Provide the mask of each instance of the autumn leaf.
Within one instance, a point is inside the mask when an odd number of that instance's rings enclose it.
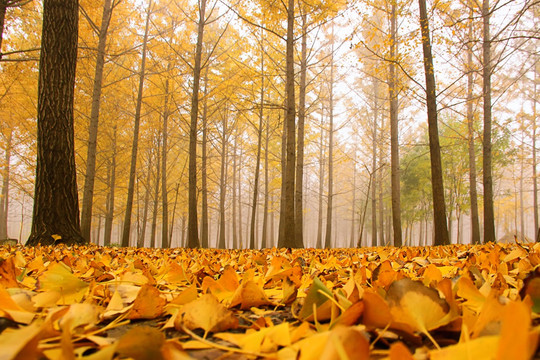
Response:
[[[62,263],[53,263],[39,278],[39,289],[43,291],[49,291],[58,294],[58,300],[56,301],[58,304],[65,305],[80,302],[86,293],[87,289],[89,285],[74,275],[72,273],[68,267]]]
[[[211,294],[205,294],[198,299],[183,306],[181,312],[177,318],[174,325],[177,330],[182,331],[184,327],[190,330],[199,328],[204,330],[205,334],[209,332],[218,332],[238,328],[238,319],[234,316],[233,312],[229,310],[217,300],[217,298]]]
[[[299,313],[298,317],[304,320],[308,318],[313,315],[314,311],[329,300],[329,298],[333,297],[332,292],[320,281],[318,277],[315,277],[311,286],[308,292],[303,305]],[[327,316],[319,316],[322,315],[318,313],[318,319],[325,318]]]
[[[161,315],[166,304],[167,303],[165,299],[161,297],[160,291],[152,285],[143,285],[136,298],[131,309],[127,315],[127,318],[132,320],[137,319],[153,319]]]
[[[165,337],[163,333],[154,328],[146,326],[139,326],[131,329],[121,337],[116,345],[116,351],[119,355],[132,358],[135,360],[151,360],[162,359],[161,349],[165,342]]]
[[[236,290],[229,305],[229,309],[230,308],[240,305],[240,309],[244,310],[252,307],[256,307],[268,305],[272,305],[272,303],[267,297],[263,289],[258,286],[253,280],[249,280],[243,282]]]

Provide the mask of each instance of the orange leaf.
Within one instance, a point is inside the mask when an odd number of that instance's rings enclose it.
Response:
[[[414,360],[413,356],[407,347],[401,342],[396,342],[391,345],[390,350],[390,360]]]
[[[153,319],[161,315],[164,307],[166,303],[166,300],[160,296],[160,291],[156,288],[147,284],[142,286],[133,304],[133,306],[127,315],[127,319]]]
[[[253,280],[249,280],[244,282],[236,289],[229,307],[230,308],[240,305],[240,309],[244,310],[253,307],[257,307],[265,305],[272,305],[272,303],[266,296],[262,288],[260,288]]]
[[[116,349],[117,353],[124,357],[130,357],[136,360],[149,360],[162,359],[161,349],[165,341],[165,335],[157,329],[146,326],[140,326],[133,328],[123,335],[118,341]]]
[[[206,333],[211,332],[217,332],[238,328],[238,320],[231,311],[227,309],[220,303],[214,295],[210,294],[205,294],[202,297],[183,306],[180,314],[175,320],[174,325],[176,329],[181,331],[183,327],[191,330],[199,328],[203,329]]]
[[[536,349],[530,349],[529,342],[529,331],[531,323],[531,313],[530,308],[521,302],[511,302],[503,308],[501,334],[497,354],[497,359],[504,359],[523,360],[530,359]]]

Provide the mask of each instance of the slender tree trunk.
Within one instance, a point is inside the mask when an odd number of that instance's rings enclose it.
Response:
[[[241,186],[242,182],[241,180],[242,160],[242,156],[239,157],[238,172],[238,235],[239,247],[240,249],[244,248],[243,244],[242,225],[242,190]]]
[[[378,230],[379,237],[379,241],[378,246],[385,246],[385,240],[384,233],[385,235],[384,218],[385,220],[384,213],[384,204],[383,199],[384,195],[383,190],[383,178],[382,167],[380,166],[378,181],[379,188],[378,191],[378,198],[379,208],[378,206],[379,214],[379,232]],[[383,159],[384,154],[382,141],[379,148],[379,164],[382,164],[384,160]],[[384,128],[383,120],[385,119],[381,118],[381,128],[385,129]]]
[[[254,182],[252,206],[251,216],[250,237],[250,249],[255,249],[256,217],[258,199],[259,185],[260,171],[261,149],[262,145],[263,117],[264,93],[265,89],[264,76],[264,51],[261,51],[261,62],[260,66],[261,76],[260,99],[259,110],[259,122],[257,132],[257,149],[256,164],[254,172]]]
[[[38,88],[37,131],[37,159],[32,229],[27,244],[33,246],[40,244],[47,245],[59,242],[70,244],[81,244],[87,242],[80,232],[80,225],[74,145],[74,122],[73,109],[78,40],[78,0],[43,0],[43,18]]]
[[[238,133],[235,133],[235,139],[233,149],[233,172],[232,195],[232,231],[233,249],[239,249],[238,239],[237,220],[238,222],[237,213],[237,191],[236,187],[237,177],[237,143]]]
[[[420,22],[422,34],[422,40],[424,59],[424,66],[426,82],[426,96],[428,119],[428,125],[431,165],[432,189],[434,216],[435,245],[446,245],[450,244],[446,218],[446,210],[442,172],[438,127],[436,97],[436,85],[435,80],[429,28],[426,5],[426,0],[419,0],[420,16]]]
[[[284,188],[284,192],[282,193],[283,211],[280,215],[280,223],[284,223],[279,235],[278,246],[290,248],[299,246],[295,242],[295,215],[294,206],[295,184],[295,129],[295,91],[294,68],[294,26],[295,0],[288,0],[287,13],[288,17],[287,22],[286,55],[286,92],[287,96],[285,125],[286,129],[286,159],[285,170],[283,174]]]
[[[156,240],[157,220],[157,216],[159,208],[158,203],[159,205],[159,197],[160,181],[161,173],[160,175],[161,167],[161,144],[160,137],[158,134],[157,140],[158,144],[157,145],[156,158],[157,156],[156,172],[153,201],[154,200],[153,206],[151,230],[150,247],[152,248],[156,247]],[[161,247],[168,245],[162,243]]]
[[[304,11],[302,14],[302,30],[301,47],[300,70],[299,98],[298,115],[297,157],[296,170],[295,205],[295,248],[303,247],[304,240],[303,227],[303,218],[304,214],[303,207],[303,189],[304,167],[304,148],[306,101],[306,88],[307,66],[307,15]]]
[[[90,241],[90,234],[91,228],[94,186],[96,171],[96,159],[99,115],[102,85],[106,43],[109,25],[113,9],[112,0],[104,0],[101,26],[99,34],[95,73],[94,76],[91,111],[89,123],[89,131],[85,180],[83,191],[83,195],[81,215],[81,229],[83,237]]]
[[[9,130],[5,151],[5,155],[4,160],[5,161],[4,168],[2,174],[2,187],[0,201],[0,240],[9,238],[8,233],[8,225],[9,203],[10,170],[11,154],[12,143],[13,135],[13,130]]]
[[[372,142],[372,179],[373,185],[371,191],[371,207],[372,223],[371,246],[373,247],[377,246],[377,208],[376,204],[377,200],[376,195],[376,186],[378,178],[376,169],[377,167],[377,145],[378,137],[377,133],[378,111],[378,96],[379,92],[378,90],[379,80],[375,77],[373,77],[373,90],[374,100],[373,119]]]
[[[391,190],[392,194],[391,198],[392,208],[392,223],[393,229],[394,245],[398,247],[402,245],[401,213],[400,190],[399,144],[398,105],[397,78],[395,66],[395,62],[397,58],[397,17],[396,2],[393,0],[391,11],[391,39],[390,50],[392,62],[389,65],[389,83],[390,115],[391,141]]]
[[[350,232],[351,230],[349,245],[350,248],[353,248],[355,244],[354,245],[355,240],[354,236],[355,222],[355,215],[356,193],[356,150],[354,151],[353,166],[353,182],[352,193],[351,214],[351,225]]]
[[[148,7],[143,42],[141,65],[139,76],[138,92],[135,113],[135,117],[133,139],[132,145],[131,162],[129,176],[128,192],[126,204],[126,208],[122,238],[122,247],[128,247],[130,244],[131,218],[133,205],[134,189],[136,170],[138,149],[139,135],[142,101],[144,85],[144,81],[146,73],[146,64],[147,46],[150,16],[152,9],[152,0],[150,0]]]
[[[263,216],[262,233],[261,248],[265,248],[269,247],[268,236],[268,221],[269,199],[269,173],[268,164],[269,142],[269,119],[267,115],[265,127],[265,144],[264,167],[264,179],[265,177],[264,199]]]
[[[467,110],[468,140],[469,170],[470,193],[471,213],[471,244],[480,244],[480,233],[478,209],[477,179],[475,143],[474,124],[473,101],[474,101],[473,92],[474,81],[473,76],[474,72],[473,65],[473,52],[472,45],[468,45],[467,50]],[[469,23],[469,43],[473,42],[472,35],[472,19]],[[472,5],[470,1],[468,6],[471,6],[471,20],[472,18]]]
[[[523,193],[524,191],[523,187],[524,167],[524,151],[522,146],[521,154],[520,175],[519,187],[520,185],[520,225],[521,237],[522,237],[521,241],[524,241],[525,231],[525,218],[524,220],[525,215],[524,208],[524,198]],[[525,144],[524,139],[524,135],[522,131],[522,144]]]
[[[331,248],[332,244],[331,240],[332,230],[333,202],[333,168],[334,134],[333,98],[334,76],[334,27],[332,23],[332,38],[330,62],[330,72],[329,95],[329,125],[328,136],[329,140],[328,153],[328,178],[327,211],[326,221],[325,244],[325,248]]]
[[[538,214],[538,190],[537,167],[536,139],[537,131],[537,98],[538,94],[537,90],[538,78],[538,58],[537,56],[535,63],[534,81],[533,106],[533,120],[532,129],[533,133],[532,140],[532,160],[533,192],[533,196],[534,226],[536,234],[536,242],[540,241],[539,215]]]
[[[209,248],[209,237],[208,230],[209,232],[208,209],[208,197],[207,174],[207,166],[208,158],[207,154],[208,138],[208,121],[207,117],[208,111],[208,103],[207,99],[208,91],[208,66],[205,71],[204,81],[203,102],[202,127],[202,146],[201,153],[202,151],[201,164],[201,193],[202,201],[201,208],[202,212],[201,217],[201,247],[205,248]]]
[[[318,214],[318,218],[317,237],[316,248],[322,249],[322,236],[323,214],[323,194],[324,190],[325,168],[325,163],[324,140],[324,118],[321,111],[320,135],[319,154],[319,185]],[[322,112],[325,108],[320,108]]]
[[[149,150],[148,159],[147,170],[145,191],[143,207],[143,211],[142,222],[140,228],[140,232],[138,235],[137,243],[137,247],[144,247],[145,240],[146,234],[146,229],[148,218],[148,209],[150,200],[152,169],[153,164],[152,160],[153,158],[151,149]],[[140,180],[137,182],[140,183]]]
[[[117,128],[116,123],[113,127],[113,135],[111,161],[110,170],[109,168],[110,175],[108,183],[108,191],[105,222],[104,241],[104,246],[109,246],[111,243],[112,228],[113,224],[114,216],[115,190],[116,180],[116,166]]]
[[[163,118],[162,129],[163,133],[162,138],[163,143],[162,147],[161,176],[162,208],[162,230],[161,237],[162,247],[166,248],[170,247],[168,232],[168,200],[167,177],[167,164],[168,142],[168,127],[169,109],[168,104],[170,95],[169,90],[170,82],[168,77],[165,83],[165,96],[163,110]],[[168,74],[172,68],[170,61],[168,67]]]
[[[169,247],[172,247],[173,230],[174,230],[175,219],[176,209],[178,200],[179,188],[180,184],[179,181],[176,185],[175,194],[175,200],[173,206],[172,216],[171,221],[169,235],[169,239],[168,244],[169,242]],[[183,241],[184,237],[183,231],[184,225],[182,225],[182,235],[181,242],[182,244],[179,246],[183,246]],[[182,219],[184,220],[184,216]]]
[[[491,90],[491,49],[490,26],[490,9],[489,0],[483,0],[482,10],[483,26],[483,70],[482,74],[483,78],[483,115],[484,119],[483,140],[483,175],[484,197],[484,243],[495,241],[494,206],[493,201],[494,194],[493,191],[492,165],[492,145],[491,141],[492,133],[492,121]]]
[[[218,249],[226,249],[225,235],[226,233],[225,212],[226,184],[226,172],[227,153],[226,155],[227,147],[226,145],[228,140],[227,137],[228,126],[227,121],[228,113],[226,112],[223,117],[222,124],[221,156],[220,183],[220,191],[219,214],[219,220]]]

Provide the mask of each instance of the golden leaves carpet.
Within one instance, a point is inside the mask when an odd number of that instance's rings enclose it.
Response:
[[[518,244],[469,246],[338,249],[268,249],[259,251],[199,249],[144,249],[89,246],[75,247],[0,247],[0,360],[15,359],[167,359],[328,359],[345,360],[374,358],[405,359],[527,359],[535,357],[540,331],[537,319],[540,312],[540,244]]]

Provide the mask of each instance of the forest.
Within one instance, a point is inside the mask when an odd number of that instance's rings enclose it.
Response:
[[[40,155],[40,108],[42,66],[56,62],[44,63],[45,21],[42,1],[4,0],[0,1],[0,168],[2,177],[0,203],[0,238],[51,244],[60,239],[103,245],[170,248],[181,247],[256,249],[275,247],[318,248],[486,243],[490,241],[534,241],[538,235],[537,135],[540,5],[537,1],[422,1],[382,0],[352,1],[287,1],[81,0],[69,16],[76,20],[71,32],[50,40],[64,50],[63,39],[75,35],[72,110],[71,127],[49,125],[51,139],[73,132],[70,147],[50,152],[48,171],[39,165],[48,155]],[[40,195],[39,177],[57,185],[63,195]],[[60,104],[67,98],[60,88],[51,90],[50,104]],[[73,158],[73,178],[62,167],[63,155]],[[40,225],[39,214],[45,213],[56,221]],[[78,229],[66,231],[64,216]]]

